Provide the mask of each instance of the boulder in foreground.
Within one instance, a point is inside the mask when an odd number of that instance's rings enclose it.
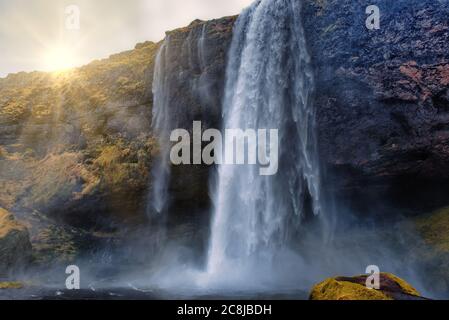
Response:
[[[380,273],[380,290],[366,288],[367,275],[363,275],[352,277],[344,277],[330,278],[320,283],[313,287],[310,297],[310,300],[423,300],[418,291],[405,281],[389,273]]]

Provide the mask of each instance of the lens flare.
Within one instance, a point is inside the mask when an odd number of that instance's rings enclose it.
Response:
[[[63,46],[58,46],[51,48],[44,54],[43,63],[43,67],[45,71],[58,72],[67,70],[75,67],[79,65],[78,60],[71,49],[67,47]]]

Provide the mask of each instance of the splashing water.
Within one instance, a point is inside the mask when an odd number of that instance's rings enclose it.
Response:
[[[286,247],[299,231],[302,221],[310,217],[318,216],[322,210],[320,194],[320,176],[316,149],[315,112],[309,100],[313,91],[313,77],[300,18],[301,9],[299,0],[259,0],[241,14],[235,27],[228,65],[223,112],[225,129],[279,129],[279,173],[274,176],[260,176],[256,166],[233,166],[221,165],[218,170],[218,181],[215,187],[215,211],[211,234],[208,264],[208,274],[220,274],[228,267],[237,270],[252,261],[256,267],[273,260],[280,248]]]
[[[273,176],[261,176],[258,166],[244,166],[222,165],[218,168],[218,176],[212,190],[214,208],[206,270],[180,266],[179,263],[161,263],[163,269],[156,280],[159,285],[178,287],[182,284],[202,288],[259,290],[261,283],[269,284],[263,288],[294,286],[309,278],[316,279],[316,275],[302,274],[298,279],[298,271],[314,272],[306,258],[291,251],[289,245],[298,243],[305,220],[323,216],[322,199],[320,192],[320,175],[316,148],[315,111],[311,103],[311,96],[313,92],[313,75],[300,18],[301,10],[301,0],[260,0],[244,11],[234,26],[233,37],[228,59],[223,106],[223,129],[279,129],[279,172]],[[170,130],[195,119],[193,115],[186,115],[183,106],[174,98],[177,86],[186,79],[170,80],[172,57],[176,50],[168,36],[158,54],[154,78],[154,107],[153,128],[160,138],[161,152],[159,161],[153,169],[153,205],[157,212],[164,212],[169,194],[168,185],[170,180],[169,145]],[[207,45],[205,41],[206,29],[204,25],[190,34],[182,46],[190,69],[200,71],[205,69],[208,64]],[[189,80],[190,92],[207,100],[208,94],[202,90],[201,77]],[[172,258],[177,255],[176,249],[166,254]],[[283,265],[278,269],[271,266],[272,261]]]

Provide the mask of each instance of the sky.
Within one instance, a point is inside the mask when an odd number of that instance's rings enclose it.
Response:
[[[250,5],[253,0],[30,0],[0,0],[0,77],[20,71],[53,71],[85,64],[96,59],[106,58],[111,54],[134,48],[135,44],[146,40],[157,41],[164,39],[165,31],[185,26],[195,19],[207,20],[240,13],[242,9]]]

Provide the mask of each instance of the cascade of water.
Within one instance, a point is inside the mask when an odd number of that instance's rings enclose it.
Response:
[[[223,108],[224,127],[231,129],[279,129],[279,173],[274,176],[260,176],[256,166],[237,166],[221,165],[218,170],[218,177],[214,192],[215,209],[212,227],[208,263],[208,274],[219,272],[226,263],[238,268],[238,264],[254,258],[269,259],[295,235],[303,219],[321,213],[320,176],[316,148],[315,111],[310,102],[310,97],[313,90],[313,76],[300,17],[301,11],[301,0],[259,0],[241,14],[234,28],[233,42],[230,51]]]
[[[164,42],[159,50],[156,58],[153,85],[153,113],[152,126],[154,133],[158,136],[158,140],[160,151],[159,156],[156,160],[152,170],[153,182],[152,193],[149,202],[157,213],[161,213],[165,206],[167,198],[168,192],[167,192],[170,174],[169,153],[169,139],[172,120],[169,106],[170,86],[168,82],[169,80],[165,73],[166,67],[167,56],[169,49],[170,41],[169,36]]]
[[[186,108],[186,100],[193,104],[200,105],[205,108],[210,105],[207,78],[202,78],[208,62],[206,37],[207,29],[207,21],[191,29],[188,35],[182,42],[168,34],[161,46],[156,58],[153,80],[153,113],[152,126],[153,132],[158,139],[159,155],[155,160],[152,170],[152,186],[148,201],[147,210],[148,214],[156,212],[160,213],[167,209],[167,203],[170,195],[169,190],[171,175],[170,152],[171,145],[170,136],[172,130],[179,128],[190,128],[193,120],[197,117],[196,110]],[[182,96],[179,92],[184,92],[187,96]]]

